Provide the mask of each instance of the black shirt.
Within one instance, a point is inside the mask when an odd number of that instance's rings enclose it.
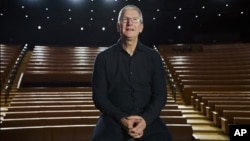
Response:
[[[98,54],[95,61],[92,86],[93,90],[93,99],[96,106],[103,114],[112,117],[118,121],[123,117],[131,115],[138,115],[143,117],[147,124],[149,124],[158,117],[163,106],[165,105],[167,93],[166,88],[166,82],[165,75],[161,58],[159,54],[154,50],[146,46],[139,42],[133,55],[131,57],[122,47],[120,39],[118,42],[104,51]]]

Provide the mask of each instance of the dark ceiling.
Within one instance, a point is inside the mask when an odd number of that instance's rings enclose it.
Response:
[[[143,14],[145,27],[143,32],[140,36],[140,40],[146,44],[151,45],[181,43],[203,43],[226,42],[250,42],[250,0],[1,0],[0,17],[0,37],[1,43],[17,43],[44,44],[76,45],[89,46],[107,46],[113,44],[120,37],[116,30],[116,25],[118,13],[121,8],[128,4],[134,4],[141,8]]]

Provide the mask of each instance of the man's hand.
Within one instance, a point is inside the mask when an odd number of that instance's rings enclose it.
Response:
[[[134,138],[141,138],[143,136],[143,132],[146,127],[146,123],[144,119],[142,117],[138,116],[130,116],[128,117],[123,118],[122,117],[121,122],[128,132],[129,135]]]
[[[128,117],[125,117],[121,119],[121,122],[123,126],[127,131],[133,128],[134,124],[134,120],[128,119]]]

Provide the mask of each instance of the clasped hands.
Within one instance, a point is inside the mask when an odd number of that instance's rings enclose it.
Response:
[[[123,125],[130,136],[134,138],[141,138],[143,136],[143,132],[146,127],[146,123],[144,119],[140,116],[133,115],[131,116],[125,117],[121,119],[121,121],[122,125]]]

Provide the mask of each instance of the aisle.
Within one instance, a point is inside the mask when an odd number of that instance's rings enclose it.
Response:
[[[229,141],[229,137],[227,135],[223,134],[222,130],[219,128],[214,126],[213,122],[209,120],[203,115],[198,111],[193,108],[192,106],[188,106],[184,105],[184,104],[179,91],[177,91],[176,98],[176,103],[177,103],[180,110],[182,110],[183,116],[185,116],[187,118],[187,122],[192,125],[193,131],[193,136],[194,136],[196,140],[203,141]],[[171,91],[168,91],[169,95],[173,95]]]

